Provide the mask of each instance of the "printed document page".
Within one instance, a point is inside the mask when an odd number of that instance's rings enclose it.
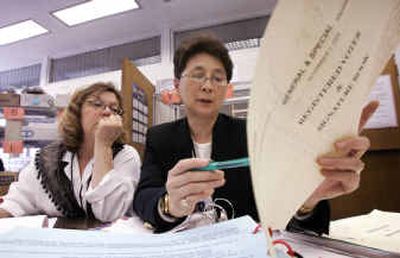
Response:
[[[267,248],[264,234],[253,234],[253,230],[258,225],[249,217],[242,217],[237,219],[178,233],[154,234],[141,233],[135,234],[116,233],[99,231],[85,231],[54,229],[22,229],[0,234],[0,256],[10,258],[34,258],[61,258],[65,257],[84,258],[104,257],[111,258],[185,258],[230,258],[234,257],[239,258],[267,257]]]
[[[399,45],[400,31],[400,1],[396,0],[295,0],[279,0],[270,20],[262,41],[252,87],[248,120],[248,138],[252,177],[259,214],[264,227],[270,226],[274,229],[283,229],[296,211],[323,180],[316,162],[318,156],[329,153],[334,154],[333,144],[337,140],[356,135],[362,108],[372,87],[395,49]]]
[[[395,99],[392,85],[390,75],[385,74],[379,77],[374,87],[370,93],[368,100],[379,100],[379,106],[371,118],[370,118],[365,126],[366,129],[373,129],[394,127],[398,127],[397,115],[395,105]]]
[[[142,220],[138,217],[137,216],[133,216],[131,217],[124,217],[120,218],[111,224],[111,225],[104,227],[101,228],[102,231],[118,233],[149,233],[147,234],[153,233],[153,231],[145,227]]]
[[[4,218],[0,219],[0,233],[5,232],[11,230],[15,228],[41,228],[46,225],[45,224],[47,219],[47,215],[37,215],[33,216],[26,216],[18,217]]]
[[[377,210],[373,210],[370,214],[347,218],[331,222],[330,233],[330,237],[358,244],[377,248],[388,251],[400,253],[400,213],[386,212]]]

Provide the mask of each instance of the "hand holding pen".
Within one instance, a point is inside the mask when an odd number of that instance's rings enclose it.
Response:
[[[249,166],[249,158],[242,158],[233,160],[214,162],[210,162],[209,160],[196,158],[192,158],[190,159],[181,160],[169,171],[166,185],[167,193],[167,210],[169,214],[174,217],[182,217],[191,214],[195,208],[196,203],[207,198],[212,197],[215,189],[224,185],[225,182],[223,169],[242,167]]]
[[[245,157],[246,158],[242,158],[224,161],[215,161],[211,162],[206,166],[198,168],[195,170],[201,171],[205,171],[220,170],[232,168],[247,167],[249,166],[249,158]]]
[[[215,189],[225,185],[224,172],[220,170],[203,171],[199,174],[199,168],[209,165],[210,161],[206,159],[194,158],[180,160],[169,172],[166,185],[167,195],[167,210],[170,216],[178,218],[186,216],[193,212],[197,203],[212,196]]]

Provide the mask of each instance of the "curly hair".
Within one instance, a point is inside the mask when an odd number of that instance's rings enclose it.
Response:
[[[64,111],[61,118],[59,125],[59,129],[62,141],[68,150],[73,152],[77,152],[82,144],[84,135],[83,130],[81,123],[81,111],[83,103],[87,100],[88,97],[95,95],[99,95],[104,92],[109,92],[114,93],[118,101],[121,108],[122,108],[122,98],[119,92],[112,83],[97,82],[85,88],[79,90],[74,93],[67,107]],[[121,143],[125,143],[126,132],[124,131],[120,136],[115,142]]]
[[[194,34],[184,39],[180,44],[176,50],[174,54],[174,74],[175,78],[180,79],[182,73],[186,67],[189,60],[194,56],[201,53],[205,53],[210,55],[221,61],[224,67],[226,74],[228,82],[230,81],[232,77],[233,63],[229,55],[229,53],[223,42],[210,33],[197,33],[199,34]]]

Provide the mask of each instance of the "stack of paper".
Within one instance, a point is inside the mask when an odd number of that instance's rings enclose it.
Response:
[[[20,217],[4,218],[0,219],[0,233],[3,232],[9,231],[16,228],[41,228],[46,225],[45,224],[47,219],[47,215],[38,215],[34,216],[26,216]]]
[[[386,212],[375,210],[366,215],[347,218],[335,221],[331,223],[330,233],[330,237],[358,244],[394,252],[400,252],[400,213]]]
[[[253,234],[253,230],[258,225],[249,217],[243,217],[238,219],[174,234],[168,233],[159,235],[153,234],[127,234],[97,231],[84,231],[53,229],[22,229],[0,234],[0,253],[2,257],[18,257],[31,258],[35,257],[46,258],[50,257],[55,258],[67,257],[84,258],[104,257],[111,258],[174,258],[178,257],[183,258],[240,258],[267,257],[267,248],[264,234]]]
[[[145,227],[143,222],[139,217],[135,216],[131,217],[123,217],[114,222],[107,226],[101,228],[102,231],[118,233],[153,233],[153,231]]]

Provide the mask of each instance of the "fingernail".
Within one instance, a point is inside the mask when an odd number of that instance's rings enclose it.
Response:
[[[317,161],[318,164],[321,165],[331,165],[333,162],[333,160],[326,158],[318,158]]]
[[[341,149],[345,147],[346,146],[346,142],[344,141],[340,141],[335,143],[336,147]]]

